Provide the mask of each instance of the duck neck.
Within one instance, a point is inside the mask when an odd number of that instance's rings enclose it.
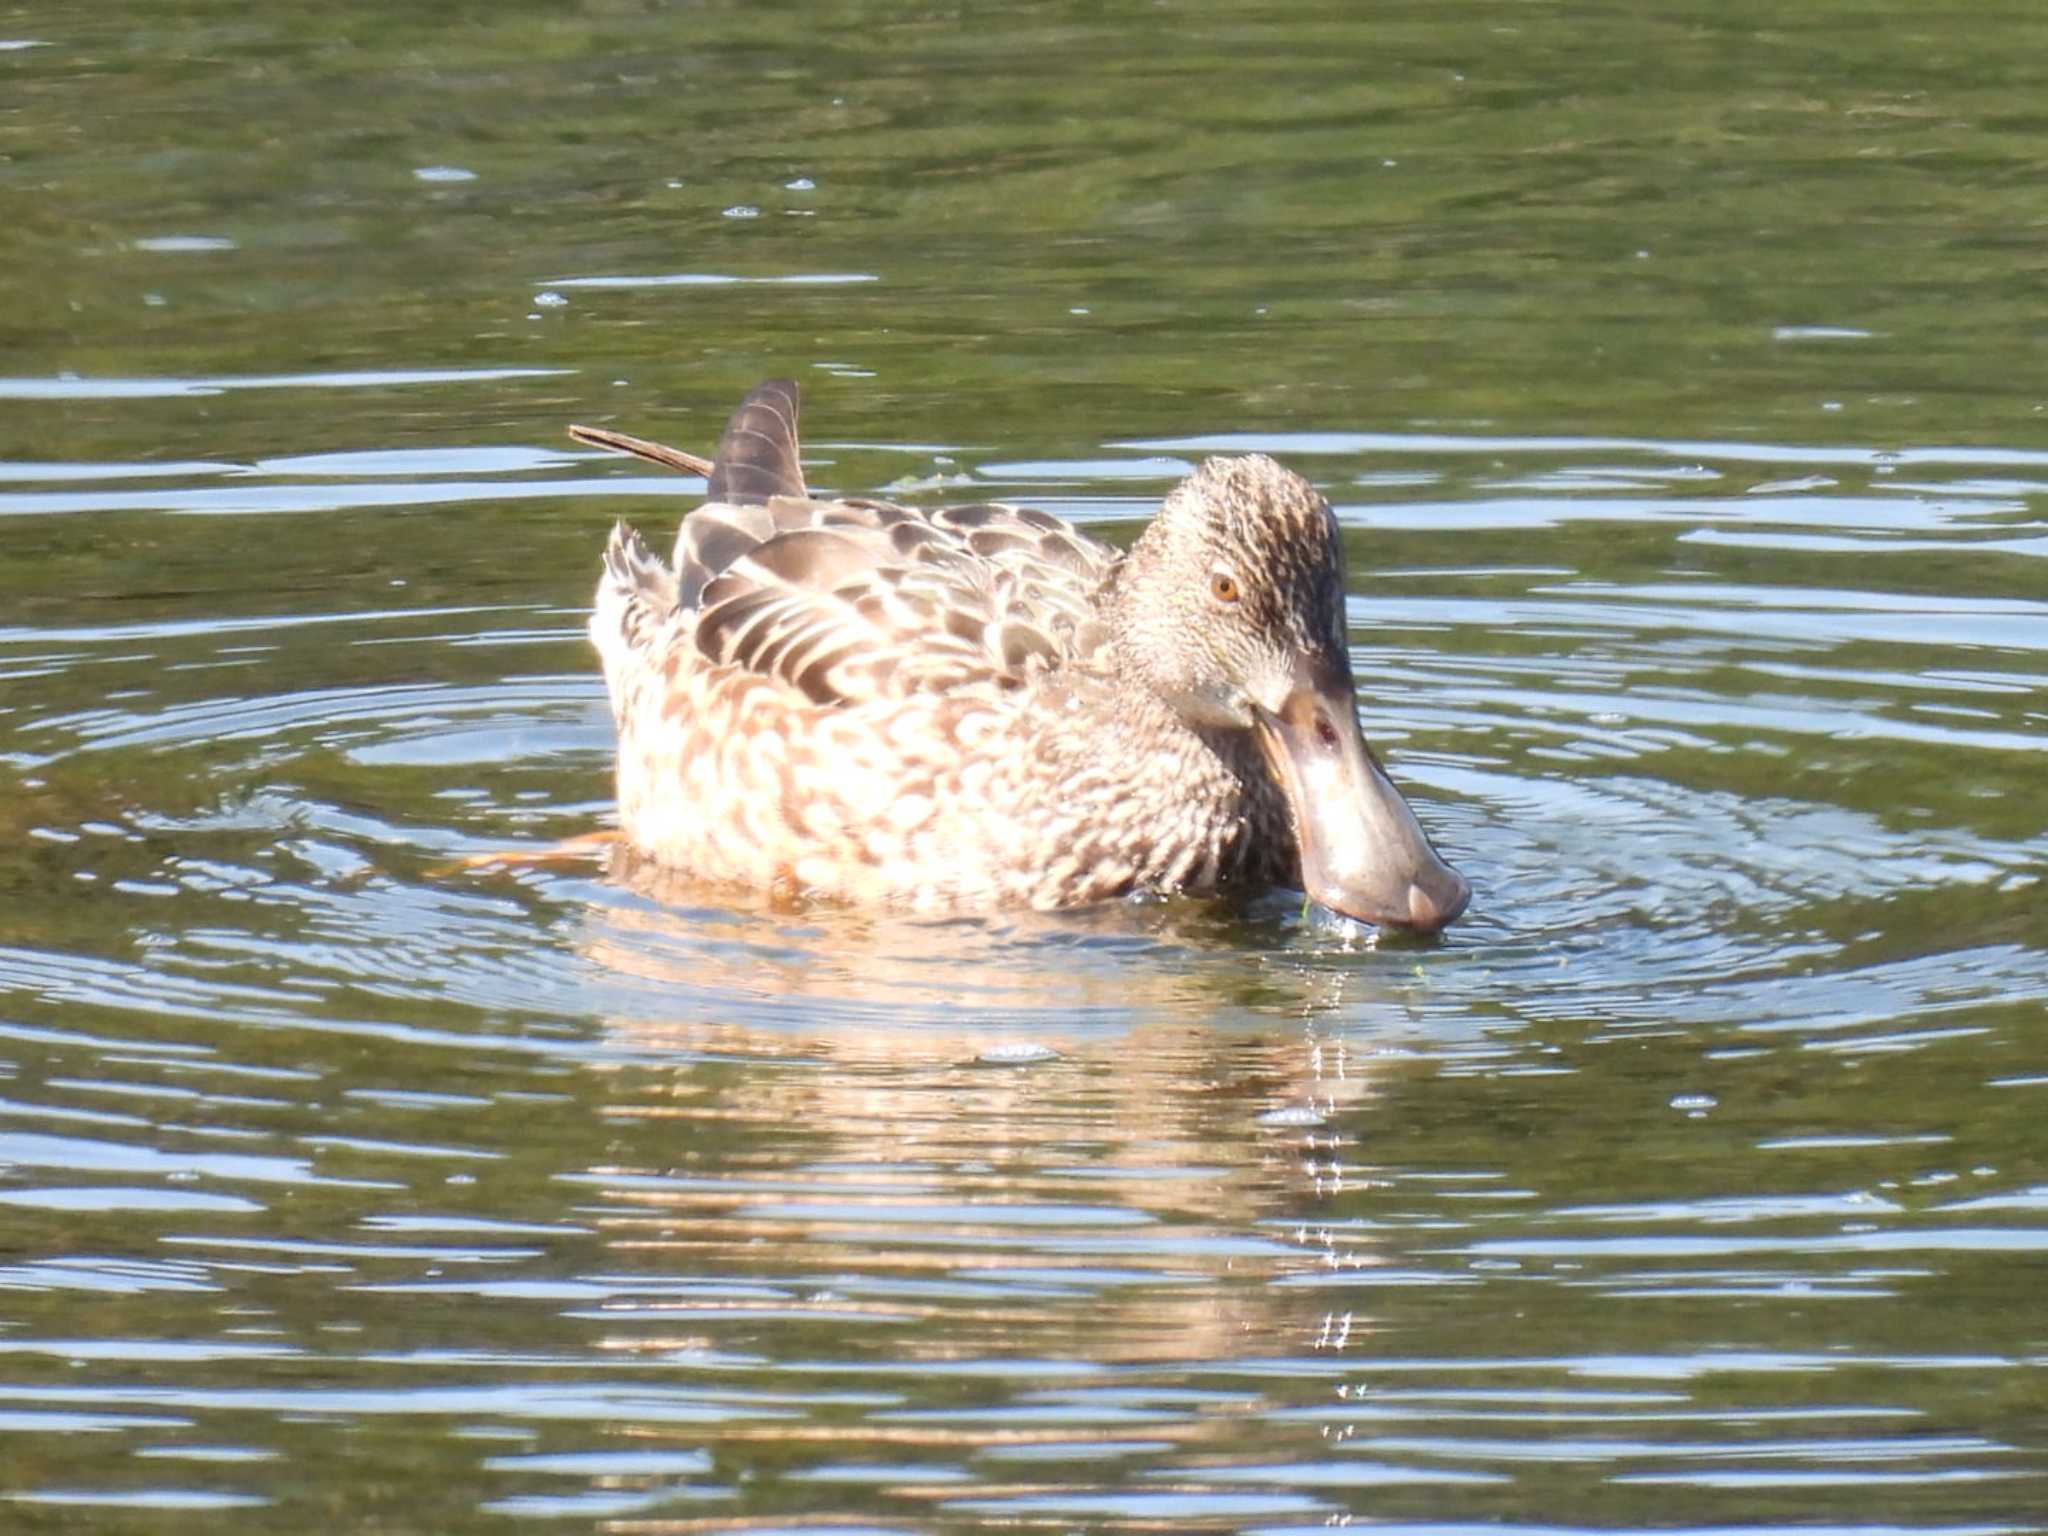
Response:
[[[1171,689],[1159,660],[1171,640],[1172,621],[1155,602],[1146,602],[1147,574],[1157,562],[1156,520],[1111,570],[1095,600],[1109,637],[1103,658],[1108,671],[1140,688],[1170,710]]]

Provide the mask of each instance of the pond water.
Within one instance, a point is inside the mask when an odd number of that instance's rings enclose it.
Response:
[[[299,7],[115,1],[9,8],[0,29],[0,1204],[0,1488],[6,1529],[489,1530],[902,1533],[938,1530],[1983,1533],[2048,1530],[2048,784],[2048,386],[2044,381],[2048,14],[2029,6],[1440,4]],[[803,380],[813,482],[915,500],[1014,498],[1128,542],[1171,482],[1209,451],[1270,450],[1327,490],[1347,530],[1353,650],[1367,730],[1477,897],[1441,939],[1377,938],[1280,893],[1049,916],[930,922],[621,880],[590,858],[470,870],[465,856],[575,838],[609,816],[609,716],[582,623],[612,520],[665,534],[701,487],[572,446],[570,420],[706,447],[743,389],[777,372]]]

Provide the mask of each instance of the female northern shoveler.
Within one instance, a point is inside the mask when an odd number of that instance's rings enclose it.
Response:
[[[798,464],[796,385],[775,379],[752,391],[729,422],[713,461],[597,429],[571,428],[577,438],[707,475],[708,502],[683,518],[671,569],[623,524],[611,536],[589,630],[601,657],[618,730],[617,797],[623,838],[650,857],[708,879],[947,911],[1014,903],[1052,909],[1137,892],[1205,893],[1248,880],[1297,884],[1324,905],[1356,918],[1434,932],[1464,911],[1471,889],[1439,856],[1369,750],[1358,724],[1345,634],[1340,534],[1328,502],[1302,479],[1264,455],[1210,459],[1172,491],[1133,549],[1122,555],[1043,512],[992,504],[924,511],[867,499],[811,499]]]

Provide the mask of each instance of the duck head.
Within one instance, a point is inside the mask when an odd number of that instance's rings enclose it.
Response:
[[[1437,853],[1367,745],[1359,725],[1345,629],[1341,542],[1330,504],[1305,481],[1265,455],[1210,459],[1173,490],[1117,572],[1106,602],[1117,659],[1190,725],[1204,730],[1249,732],[1292,813],[1304,888],[1316,901],[1349,917],[1433,933],[1461,915],[1471,887]]]

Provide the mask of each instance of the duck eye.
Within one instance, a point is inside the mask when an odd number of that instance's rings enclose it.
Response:
[[[1227,572],[1218,571],[1212,574],[1211,583],[1211,594],[1213,599],[1219,603],[1228,605],[1238,603],[1240,596],[1240,590],[1236,579]]]

